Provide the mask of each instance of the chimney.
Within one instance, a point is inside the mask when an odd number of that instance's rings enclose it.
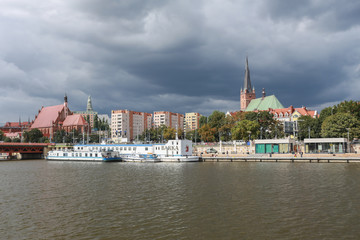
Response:
[[[266,95],[265,90],[263,87],[262,92],[262,99],[264,99]]]

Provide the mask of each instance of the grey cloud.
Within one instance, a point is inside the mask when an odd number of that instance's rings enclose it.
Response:
[[[21,114],[33,116],[41,106],[61,103],[64,93],[68,93],[71,110],[85,110],[88,95],[92,96],[95,110],[109,114],[112,109],[127,109],[150,112],[158,110],[167,110],[177,112],[197,111],[206,115],[215,110],[237,110],[239,106],[239,92],[243,82],[245,55],[249,54],[249,59],[252,81],[259,97],[263,86],[268,94],[275,94],[285,106],[324,106],[329,103],[357,97],[356,89],[360,89],[358,69],[360,55],[357,13],[360,5],[355,1],[338,2],[332,1],[219,1],[109,1],[105,3],[99,0],[68,2],[31,2],[18,0],[17,4],[10,1],[0,2],[0,31],[8,33],[0,38],[0,78],[3,93],[16,92],[21,98],[15,101],[11,94],[5,94],[2,100],[12,104],[12,114],[2,116],[1,122],[8,120],[16,121]]]

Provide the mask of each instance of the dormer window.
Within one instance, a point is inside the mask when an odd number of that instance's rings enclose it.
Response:
[[[281,113],[278,115],[281,117],[283,117],[283,114]]]

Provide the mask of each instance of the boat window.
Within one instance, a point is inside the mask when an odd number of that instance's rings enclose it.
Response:
[[[149,150],[148,149],[148,147],[145,147],[145,151]]]
[[[136,149],[136,147],[133,147],[134,152]]]
[[[57,156],[59,156],[59,153],[57,153]]]
[[[90,157],[92,157],[92,153],[90,153]]]
[[[95,153],[95,157],[99,156],[97,155],[99,154]]]
[[[87,155],[89,154],[85,153],[85,157],[87,157]]]
[[[120,146],[120,150],[123,150],[122,146],[121,148]]]

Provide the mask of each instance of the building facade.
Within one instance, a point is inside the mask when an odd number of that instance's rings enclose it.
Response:
[[[186,132],[195,130],[199,128],[200,124],[200,120],[201,114],[199,113],[193,112],[191,113],[185,113],[185,116],[184,129]]]
[[[152,114],[143,112],[138,112],[127,110],[113,110],[111,114],[111,138],[116,142],[125,141],[123,140],[130,141],[135,140],[137,136],[143,133],[146,129],[150,129],[152,125]]]
[[[183,114],[175,113],[164,111],[157,111],[159,112],[154,112],[153,119],[154,123],[154,127],[159,127],[162,125],[172,128],[184,130],[184,116]]]

